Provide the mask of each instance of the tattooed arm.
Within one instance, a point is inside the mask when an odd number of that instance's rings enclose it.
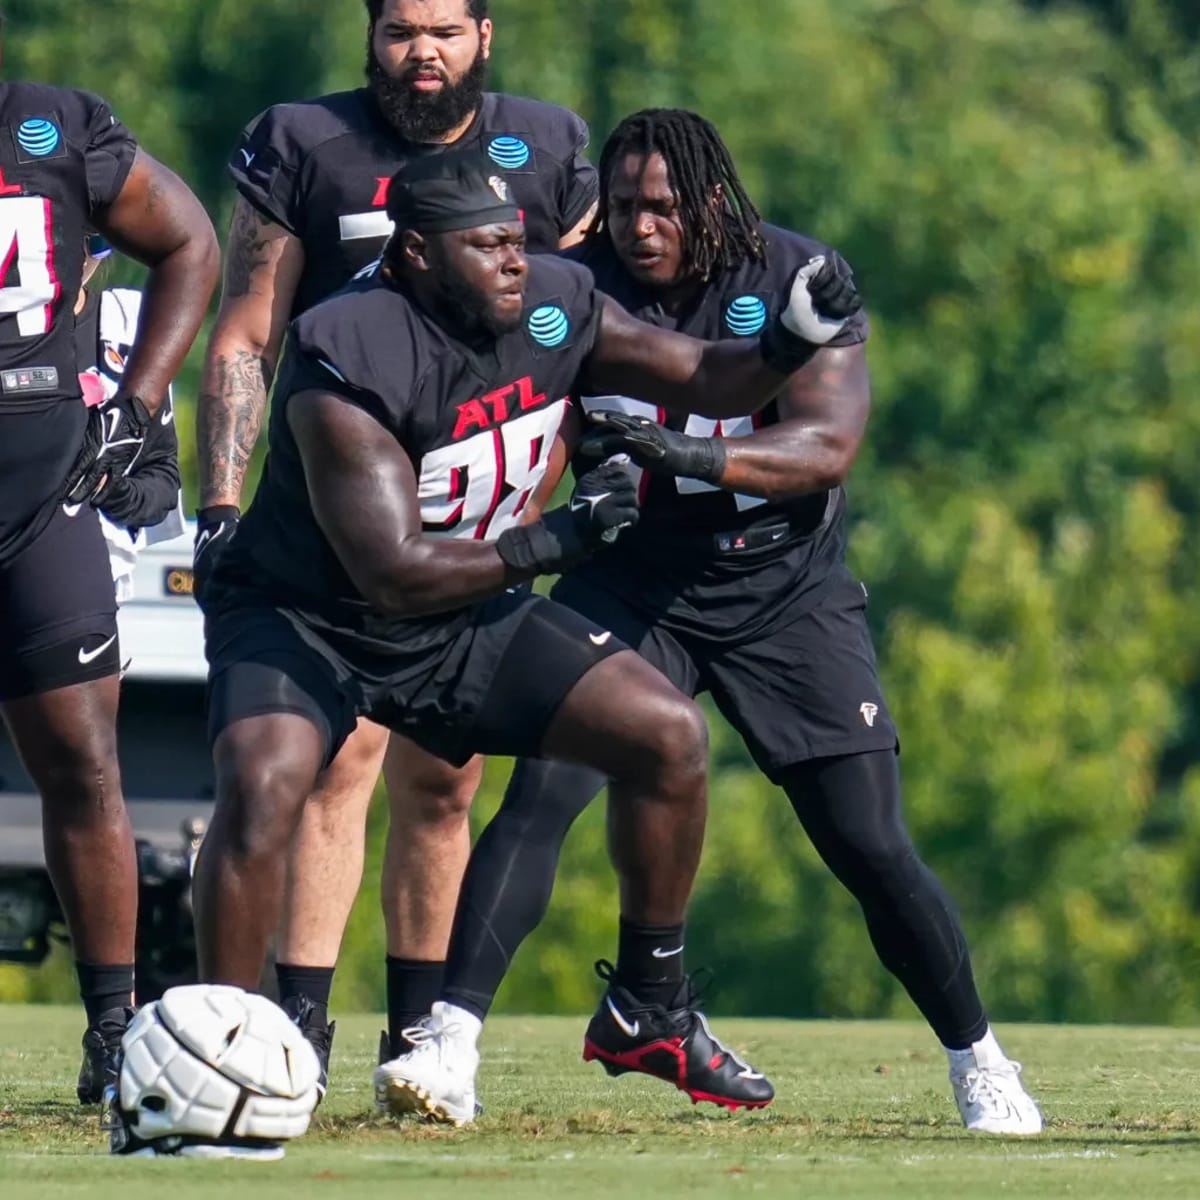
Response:
[[[221,305],[207,350],[197,411],[197,454],[200,477],[200,508],[240,505],[245,474],[261,428],[267,396],[304,263],[303,245],[296,236],[267,218],[240,196],[233,216],[227,247]]]

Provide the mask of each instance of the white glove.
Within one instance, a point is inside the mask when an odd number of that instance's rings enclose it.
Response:
[[[861,302],[849,267],[835,252],[828,257],[821,255],[813,258],[797,272],[792,285],[787,306],[780,314],[781,323],[793,335],[815,346],[825,346],[842,330],[851,316],[861,308]]]

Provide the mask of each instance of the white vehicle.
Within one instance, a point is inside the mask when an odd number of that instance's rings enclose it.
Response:
[[[133,598],[122,603],[118,618],[122,659],[127,665],[122,684],[119,723],[119,751],[124,792],[138,848],[139,906],[137,979],[139,1003],[154,998],[167,988],[195,980],[195,948],[190,901],[191,866],[213,806],[213,778],[205,726],[202,616],[192,597],[192,526],[180,536],[147,546],[138,552],[133,578]],[[37,964],[48,955],[51,939],[65,939],[66,933],[47,871],[42,846],[40,802],[0,722],[0,960]]]

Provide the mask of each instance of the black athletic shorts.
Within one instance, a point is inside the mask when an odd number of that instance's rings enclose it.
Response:
[[[421,652],[423,670],[415,671],[409,657],[389,680],[378,655],[355,664],[355,654],[331,641],[291,611],[254,602],[252,592],[242,592],[243,603],[223,603],[206,614],[206,650],[209,658],[208,723],[210,742],[235,721],[269,713],[288,712],[306,717],[322,733],[328,765],[362,715],[404,736],[452,764],[463,765],[474,755],[538,756],[546,730],[566,695],[594,664],[627,647],[570,610],[518,588],[479,605],[474,620],[447,645]]]
[[[96,511],[86,504],[70,516],[57,504],[47,524],[23,549],[0,565],[0,619],[4,632],[0,645],[0,700],[10,700],[114,675],[120,670],[115,593],[107,547]]]
[[[707,641],[680,630],[671,630],[599,584],[595,577],[564,576],[551,592],[553,598],[613,632],[689,696],[709,691],[722,714],[742,737],[759,768],[775,783],[785,768],[807,760],[897,747],[897,734],[879,683],[875,654],[865,616],[867,597],[862,584],[847,575],[830,581],[820,601],[789,624],[776,627],[745,642]]]

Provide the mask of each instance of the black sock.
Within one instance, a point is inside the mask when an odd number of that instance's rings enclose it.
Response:
[[[410,1027],[429,1013],[434,1002],[439,999],[445,971],[445,963],[395,958],[388,954],[386,961],[386,978],[388,1025],[388,1036],[394,1049],[404,1049],[403,1029]]]
[[[618,956],[616,971],[618,982],[640,1000],[670,1006],[684,978],[683,964],[684,925],[648,926],[634,924],[622,918],[620,922]]]
[[[101,1015],[112,1009],[127,1007],[133,1005],[134,979],[134,965],[101,965],[76,960],[76,967],[80,993],[86,1012],[89,1025],[94,1025]]]
[[[281,1005],[286,1005],[289,1000],[307,998],[314,1006],[318,1018],[323,1024],[328,1022],[328,1009],[335,967],[315,967],[276,963],[276,976]]]

